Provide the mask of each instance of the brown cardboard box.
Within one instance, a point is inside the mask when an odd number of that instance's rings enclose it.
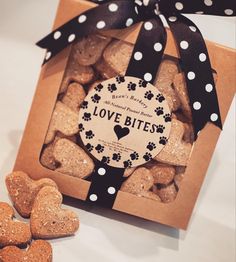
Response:
[[[43,66],[25,131],[15,165],[14,170],[22,170],[30,174],[32,178],[37,179],[44,177],[49,177],[56,181],[62,193],[69,196],[83,200],[85,200],[90,186],[90,182],[53,171],[43,167],[39,160],[41,151],[55,104],[62,79],[70,51],[70,46]],[[208,123],[199,136],[194,145],[190,160],[186,170],[185,177],[181,185],[181,188],[174,202],[167,204],[157,202],[119,191],[113,209],[178,228],[186,229],[199,192],[202,184],[215,147],[220,134],[220,129],[213,125]],[[224,122],[235,92],[235,86],[231,83],[236,83],[236,79],[235,70],[236,66],[235,51],[213,43],[207,42],[209,53],[211,60],[212,66],[218,73],[217,91],[218,95],[222,120]],[[59,6],[54,26],[55,29],[80,13],[94,6],[94,4],[85,1],[73,0],[61,0]],[[116,31],[108,32],[107,34],[120,39],[133,43],[135,42],[140,26],[136,26],[122,31]],[[177,50],[172,35],[168,31],[168,43],[164,54],[178,57]]]

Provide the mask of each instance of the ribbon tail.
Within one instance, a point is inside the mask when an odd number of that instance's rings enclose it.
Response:
[[[102,30],[123,29],[128,27],[141,21],[141,17],[135,12],[135,5],[133,1],[119,0],[121,1],[114,1],[103,4],[89,10],[75,17],[60,27],[55,30],[44,38],[36,43],[36,45],[42,48],[47,49],[47,53],[44,62],[45,63],[51,59],[61,51],[75,41],[80,38],[90,34],[94,34]]]
[[[114,204],[117,195],[125,179],[123,176],[126,169],[112,167],[105,164],[97,161],[96,164],[94,171],[91,176],[91,183],[87,197],[86,201],[91,203],[95,203],[98,205],[109,208],[112,208]]]
[[[136,42],[127,71],[126,70],[126,75],[131,76],[137,77],[142,79],[153,84],[155,80],[158,69],[161,63],[167,40],[167,36],[165,28],[160,18],[158,16],[145,22],[143,24]]]
[[[210,122],[222,129],[222,124],[217,94],[211,65],[209,56],[205,42],[200,31],[192,21],[181,15],[177,15],[176,17],[172,17],[168,22],[175,39],[179,52],[183,69],[185,75],[189,97],[193,121],[195,136],[195,140],[199,132],[203,129],[207,122]]]

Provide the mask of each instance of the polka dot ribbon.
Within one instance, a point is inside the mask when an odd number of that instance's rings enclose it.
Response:
[[[45,63],[51,59],[62,50],[77,39],[86,35],[95,33],[100,30],[117,29],[123,29],[129,27],[134,24],[144,21],[141,31],[139,36],[126,74],[138,77],[152,83],[156,72],[161,62],[161,60],[166,44],[166,32],[162,21],[164,17],[170,28],[174,36],[180,54],[181,62],[186,78],[188,91],[191,105],[195,135],[196,139],[199,131],[201,131],[207,122],[211,122],[222,129],[222,125],[218,100],[208,53],[205,43],[200,31],[194,23],[181,14],[183,13],[216,15],[227,16],[235,16],[236,11],[236,1],[232,0],[197,0],[193,1],[185,0],[122,0],[118,1],[94,0],[99,5],[75,17],[57,29],[36,44],[47,51],[44,62]]]
[[[98,161],[95,165],[95,169],[91,177],[92,180],[86,200],[91,203],[96,203],[96,205],[112,208],[118,192],[120,190],[121,186],[125,179],[123,176],[124,174],[125,169],[121,168],[115,168],[102,163]]]
[[[98,0],[94,0],[94,2],[100,5],[75,17],[57,29],[36,44],[47,51],[44,62],[45,63],[51,59],[70,44],[80,38],[86,35],[96,33],[100,30],[117,29],[123,29],[142,21],[144,22],[141,29],[132,54],[126,75],[133,76],[143,79],[148,82],[153,83],[158,69],[162,59],[166,44],[166,32],[163,22],[163,18],[167,22],[174,36],[180,55],[182,68],[185,74],[192,111],[195,137],[209,121],[222,129],[222,126],[217,95],[208,53],[204,40],[197,26],[191,21],[181,14],[183,13],[216,15],[227,16],[235,16],[236,4],[235,0],[197,0],[193,1],[187,0],[122,0],[118,1]],[[112,208],[118,192],[124,180],[123,176],[124,169],[115,168],[98,162],[92,175],[91,185],[87,197],[87,201]]]

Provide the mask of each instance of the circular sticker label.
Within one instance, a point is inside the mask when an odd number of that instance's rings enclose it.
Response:
[[[141,165],[149,161],[159,153],[167,143],[171,128],[171,115],[169,107],[164,96],[151,84],[143,80],[133,77],[122,77],[118,77],[107,80],[96,86],[95,90],[91,90],[82,104],[79,116],[79,125],[81,138],[88,151],[97,159],[105,164],[119,168],[127,168]]]

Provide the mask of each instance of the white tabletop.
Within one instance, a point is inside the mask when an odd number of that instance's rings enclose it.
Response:
[[[235,261],[235,162],[235,101],[229,114],[222,134],[215,152],[196,206],[187,232],[177,230],[127,215],[100,208],[89,208],[78,200],[67,199],[65,203],[78,207],[72,209],[79,215],[81,223],[79,232],[76,236],[52,241],[54,252],[54,261],[59,262],[96,261],[111,262],[166,261],[185,262],[189,261],[196,262],[231,262]],[[0,201],[10,202],[4,183],[4,177],[11,170],[13,166],[36,85],[44,52],[33,44],[50,31],[56,11],[58,0],[0,0]],[[199,26],[206,38],[231,47],[235,47],[235,20],[230,18],[203,17],[196,16],[192,18]]]

